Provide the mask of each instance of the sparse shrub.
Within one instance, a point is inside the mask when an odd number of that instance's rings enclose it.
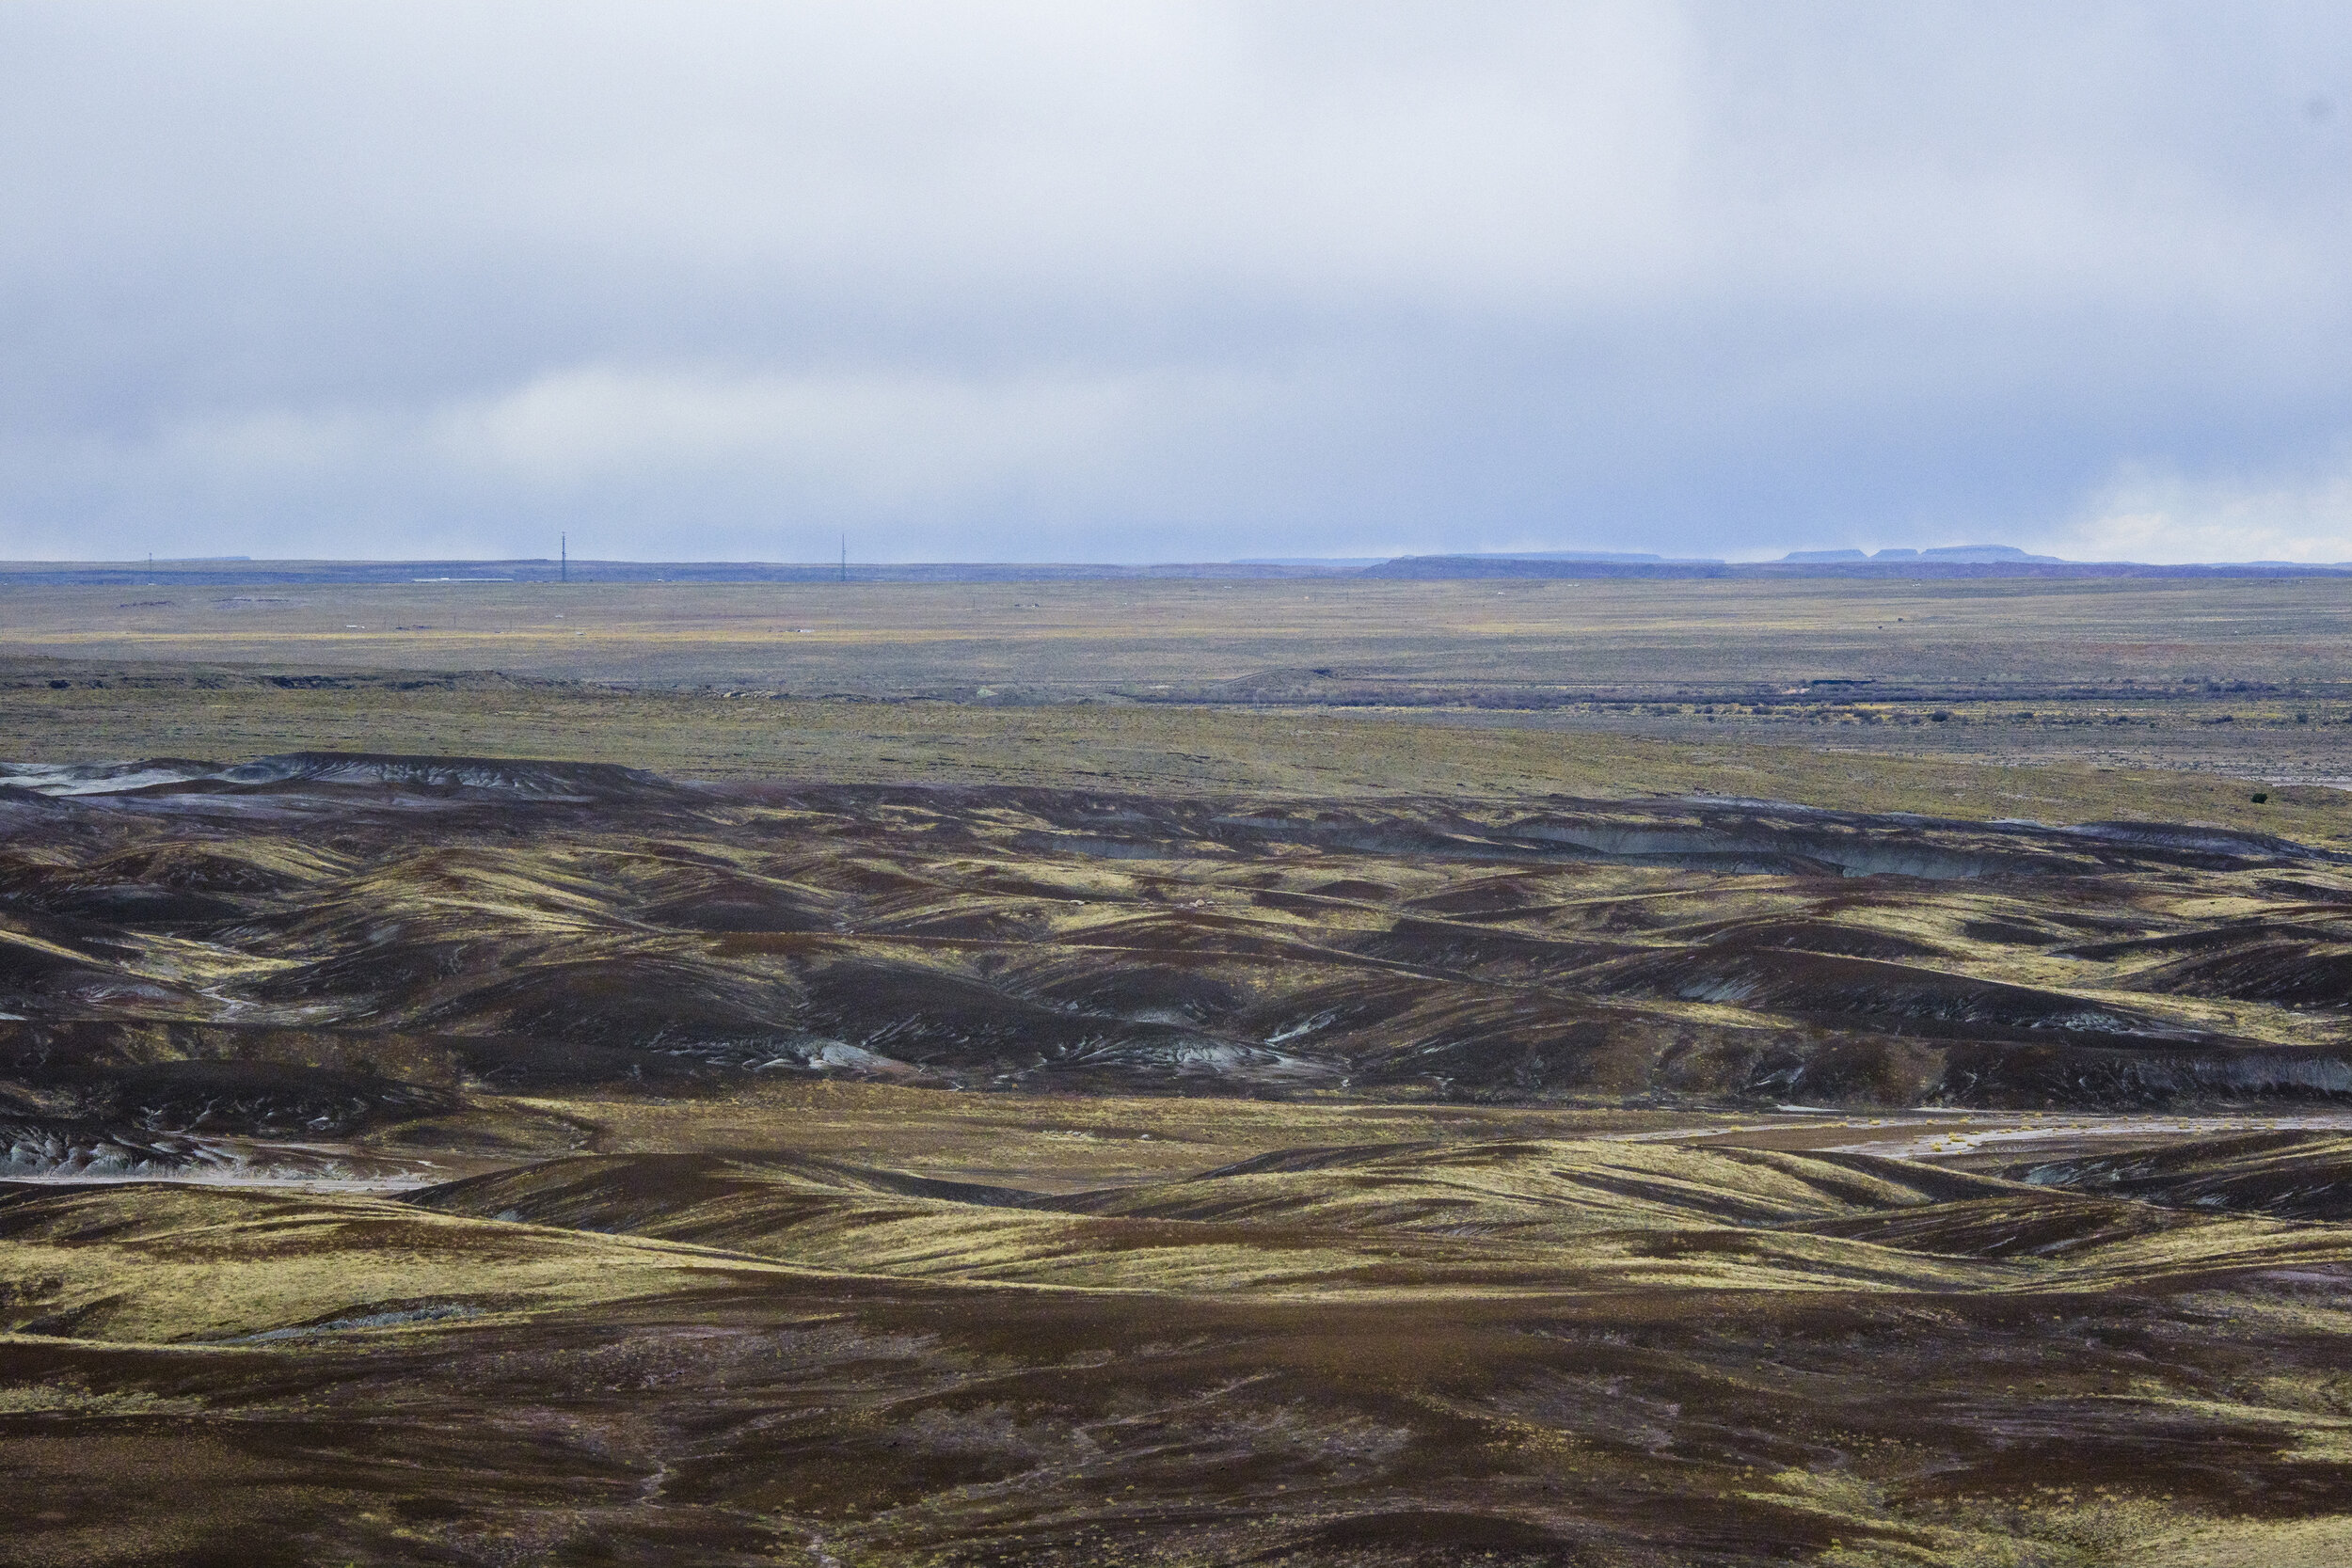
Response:
[[[2266,803],[2269,798],[2266,792],[2254,792],[2249,797],[2251,802],[2257,804]]]
[[[1931,712],[1929,716],[1931,721],[1941,723],[1950,721],[1952,714],[1947,710],[1938,709]]]

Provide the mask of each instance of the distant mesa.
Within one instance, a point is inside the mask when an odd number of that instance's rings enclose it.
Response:
[[[2075,562],[2001,545],[1959,545],[1920,548],[1897,546],[1867,554],[1852,547],[1792,552],[1780,560],[1733,562],[1629,553],[1578,551],[1408,556],[1361,569],[1356,576],[1376,579],[1718,578],[1772,580],[1851,577],[1883,578],[1894,574],[1921,578],[2170,578],[2338,576],[2344,567],[2312,564],[2222,562],[2195,564]]]
[[[2273,562],[2184,563],[2068,561],[1999,544],[1941,546],[1798,550],[1776,560],[1731,562],[1632,551],[1552,550],[1366,557],[1279,557],[1201,562],[639,562],[586,560],[248,561],[233,557],[129,562],[0,561],[0,586],[65,587],[232,586],[282,588],[327,584],[708,584],[796,583],[855,584],[1088,583],[1200,579],[1307,581],[1333,579],[1796,579],[1852,576],[1875,578],[1894,570],[1923,578],[1994,577],[2098,578],[2334,577],[2352,570],[2352,562],[2330,564]]]
[[[1920,560],[1977,563],[2011,562],[2054,564],[2064,563],[2063,559],[2056,556],[2029,554],[2012,546],[1973,545],[1928,548],[1916,552]],[[1878,552],[1877,557],[1899,558],[1910,552],[1889,550]]]
[[[1391,558],[1384,556],[1369,557],[1313,557],[1240,558],[1228,563],[1235,566],[1318,568],[1335,570],[1350,570],[1382,563]]]
[[[1791,551],[1782,558],[1785,563],[1933,562],[1985,564],[2005,562],[2065,564],[2063,557],[2030,554],[2015,546],[2000,545],[1967,545],[1924,548],[1898,547],[1883,548],[1867,554],[1857,548]]]
[[[1542,552],[1500,552],[1402,557],[1363,569],[1359,576],[1377,578],[1429,579],[1462,578],[1671,578],[1728,576],[1734,569],[1718,559],[1673,558],[1644,552],[1546,551]]]
[[[1724,563],[1716,558],[1669,558],[1657,553],[1558,550],[1554,551],[1490,552],[1463,556],[1457,559],[1505,561],[1556,561],[1587,562],[1646,563],[1687,565],[1718,565]]]

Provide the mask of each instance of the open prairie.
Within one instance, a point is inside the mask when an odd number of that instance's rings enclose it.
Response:
[[[1586,578],[1396,581],[1357,577],[985,583],[522,583],[485,581],[179,587],[166,575],[152,588],[0,585],[0,618],[12,651],[90,657],[503,672],[642,684],[737,683],[809,694],[1067,696],[1120,691],[1139,697],[1409,701],[1509,693],[1532,702],[1591,692],[1758,691],[1822,680],[1999,692],[2176,691],[2218,683],[2352,695],[2344,672],[2352,584],[2340,578],[1728,581]]]
[[[177,586],[167,572],[152,589],[0,586],[0,617],[9,653],[132,664],[275,666],[298,678],[354,672],[486,672],[604,689],[732,691],[750,699],[833,697],[985,705],[1096,703],[1334,710],[1526,730],[1772,744],[1898,755],[2195,769],[2278,784],[2345,782],[2337,732],[2352,720],[2352,591],[2337,578],[1852,581],[1206,579],[1006,583],[711,584],[432,582],[397,585]],[[691,772],[727,759],[656,752],[636,760]],[[73,678],[78,666],[18,669],[17,678]]]
[[[2352,821],[2336,788],[2347,705],[2332,584],[1560,585],[1529,591],[1454,583],[1191,585],[411,585],[190,606],[8,596],[0,746],[0,1560],[29,1563],[525,1562],[1544,1564],[2337,1564],[2351,1555]]]

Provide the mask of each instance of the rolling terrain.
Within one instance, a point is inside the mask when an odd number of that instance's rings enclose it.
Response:
[[[2334,1565],[2352,1554],[2352,1405],[2342,1378],[2352,1253],[2352,856],[2336,791],[2083,766],[1986,766],[1993,710],[1823,693],[1709,713],[1615,692],[1502,711],[1433,665],[1406,721],[1321,704],[1323,675],[1203,706],[1108,690],[943,703],[597,687],[548,673],[16,659],[1,680],[0,914],[0,1562],[1023,1564],[2042,1565]],[[2169,723],[2207,701],[2237,707],[2230,746],[2282,736],[2326,758],[2337,716],[2283,646],[2231,630],[2277,690],[2149,698]],[[866,626],[830,655],[883,685],[962,656]],[[713,669],[714,628],[683,628],[676,669]],[[1933,755],[1840,752],[1902,730]],[[215,762],[223,736],[282,744]]]
[[[9,1562],[1287,1563],[2322,1565],[2352,1544],[2352,1413],[2340,1372],[2352,1256],[2352,1061],[2340,985],[2352,866],[2339,851],[2235,829],[1942,820],[1746,800],[1168,795],[981,785],[685,784],[615,766],[311,752],[244,763],[12,764],[0,793],[0,1053],[9,1180],[0,1182],[0,1450]]]
[[[1576,1564],[2328,1564],[2352,1541],[2352,1454],[2340,1354],[2352,1226],[2181,1211],[1898,1161],[1632,1141],[1525,1140],[1292,1148],[1186,1177],[1057,1196],[796,1155],[567,1157],[383,1199],[147,1185],[15,1189],[0,1196],[0,1452],[13,1527],[0,1551],[9,1562],[1462,1563]]]
[[[682,784],[612,767],[305,753],[226,767],[163,760],[102,768],[17,764],[0,789],[0,1043],[12,1169],[140,1171],[259,1157],[230,1140],[287,1145],[290,1170],[313,1171],[382,1132],[459,1115],[478,1093],[559,1093],[605,1086],[694,1094],[772,1078],[845,1078],[964,1090],[1746,1108],[1779,1104],[2184,1110],[2215,1104],[2337,1104],[2352,1086],[2342,1002],[2352,968],[2352,862],[2338,852],[2219,829],[1932,821],[1736,801],[1173,800],[1040,789]]]

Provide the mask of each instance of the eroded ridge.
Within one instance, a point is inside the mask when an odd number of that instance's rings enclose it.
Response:
[[[1021,789],[678,785],[631,768],[309,753],[229,767],[179,761],[17,769],[0,791],[0,1114],[14,1171],[142,1175],[209,1163],[226,1169],[324,1170],[316,1149],[461,1109],[469,1093],[624,1085],[660,1091],[808,1075],[966,1088],[1543,1102],[2153,1107],[2335,1101],[2352,1084],[2343,1010],[2352,969],[2352,870],[2338,854],[2257,835],[2139,824],[1973,824],[1729,800],[1495,803],[1146,798]]]
[[[0,798],[0,1560],[37,1562],[1241,1563],[1372,1568],[1399,1564],[2335,1564],[2352,1553],[2352,1411],[2341,1388],[2352,1252],[2342,858],[2281,839],[2143,824],[1974,824],[1728,800],[1506,801],[1138,796],[1046,789],[685,785],[625,768],[306,753],[230,766],[175,760],[14,770]]]
[[[0,1460],[21,1510],[13,1560],[151,1561],[159,1533],[183,1560],[503,1562],[523,1540],[542,1560],[1030,1563],[1261,1561],[1356,1568],[1399,1563],[2324,1563],[2352,1534],[2340,1372],[2352,1227],[2183,1211],[1873,1157],[1573,1138],[1288,1148],[1185,1177],[1057,1196],[808,1155],[569,1157],[386,1200],[129,1184],[0,1196]],[[246,1521],[264,1508],[276,1528],[257,1548]]]

